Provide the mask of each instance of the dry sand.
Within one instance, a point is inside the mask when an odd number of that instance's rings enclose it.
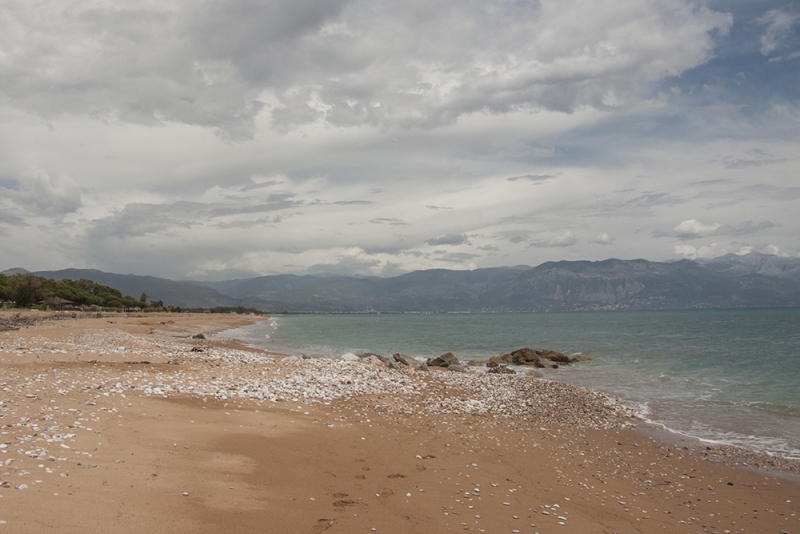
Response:
[[[394,371],[376,362],[322,362],[272,356],[213,334],[257,320],[249,316],[149,315],[63,318],[0,333],[0,532],[102,532],[431,533],[461,531],[496,533],[611,532],[800,532],[800,487],[774,473],[757,473],[721,463],[722,451],[685,450],[677,442],[660,442],[629,428],[626,413],[596,393],[531,378],[439,372]],[[209,339],[197,340],[189,336],[202,332]]]

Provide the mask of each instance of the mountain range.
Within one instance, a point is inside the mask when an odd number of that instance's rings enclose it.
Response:
[[[468,271],[437,269],[416,271],[391,278],[345,276],[279,275],[215,282],[176,281],[147,276],[113,274],[96,270],[74,269],[35,272],[40,276],[57,279],[87,279],[120,289],[123,293],[137,298],[143,292],[167,305],[195,308],[246,306],[274,313],[287,312],[492,312],[687,309],[800,306],[800,260],[752,252],[744,255],[730,254],[709,260],[665,262],[641,260],[568,261],[548,262],[532,268],[524,266],[479,269]],[[10,275],[23,269],[6,270]]]

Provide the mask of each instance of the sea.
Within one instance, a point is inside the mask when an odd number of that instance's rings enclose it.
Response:
[[[349,314],[276,316],[264,322],[226,332],[230,336],[255,346],[280,353],[318,357],[336,357],[346,352],[389,354],[400,352],[422,359],[452,351],[461,361],[487,358],[524,347],[556,350],[572,356],[580,354],[592,357],[594,361],[544,371],[545,378],[604,391],[620,399],[645,421],[675,435],[699,439],[711,444],[729,444],[800,460],[800,309],[717,310],[554,313]]]

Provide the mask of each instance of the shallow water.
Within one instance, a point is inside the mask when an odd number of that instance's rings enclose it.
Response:
[[[618,396],[647,419],[670,430],[714,442],[735,444],[800,459],[800,309],[774,310],[743,310],[513,314],[305,315],[278,317],[269,322],[231,331],[229,335],[258,346],[285,353],[333,356],[347,352],[404,353],[425,359],[451,350],[462,360],[481,359],[523,347],[554,349],[571,355],[581,353],[595,358],[595,362],[568,366],[546,373],[548,378],[608,391]]]

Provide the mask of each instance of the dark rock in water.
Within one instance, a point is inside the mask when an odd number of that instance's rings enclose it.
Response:
[[[536,378],[543,378],[544,375],[540,372],[535,370],[529,370],[526,374],[526,376]]]
[[[493,361],[491,358],[486,364],[486,367],[491,368],[495,368],[499,366],[500,365],[497,361]]]
[[[590,357],[582,355],[577,355],[571,359],[571,362],[577,363],[584,362],[589,362],[594,361],[594,359]]]
[[[395,353],[393,356],[394,360],[402,364],[415,368],[420,366],[420,362],[414,358],[410,356],[400,353]]]
[[[516,374],[516,371],[505,366],[501,366],[499,365],[490,369],[489,369],[488,373],[497,374]]]
[[[435,358],[429,358],[426,363],[430,367],[444,367],[446,368],[452,365],[460,365],[460,363],[456,356],[451,352],[449,352]]]
[[[511,352],[512,363],[519,365],[533,365],[537,367],[551,367],[546,361],[568,364],[572,361],[567,355],[556,351],[548,350],[534,350],[527,347]],[[540,365],[536,363],[542,359],[547,360]]]
[[[571,362],[570,358],[566,355],[560,352],[545,349],[545,350],[541,351],[541,355],[545,358],[558,363],[564,363],[568,364]]]
[[[494,367],[497,364],[508,364],[513,363],[513,359],[512,355],[506,353],[502,353],[496,356],[492,356],[489,360],[490,363],[495,363],[490,367]]]
[[[201,333],[198,334],[192,336],[193,339],[199,339],[203,340],[207,338]]]
[[[543,368],[556,369],[559,367],[558,364],[546,358],[540,357],[533,362],[533,365],[538,368]]]
[[[480,360],[471,360],[467,362],[467,365],[471,367],[479,367],[483,366],[485,362]]]
[[[447,366],[447,370],[449,371],[458,372],[467,372],[467,367],[461,364],[451,364]]]
[[[519,365],[531,365],[542,356],[541,351],[536,351],[527,347],[511,352],[511,363]]]

